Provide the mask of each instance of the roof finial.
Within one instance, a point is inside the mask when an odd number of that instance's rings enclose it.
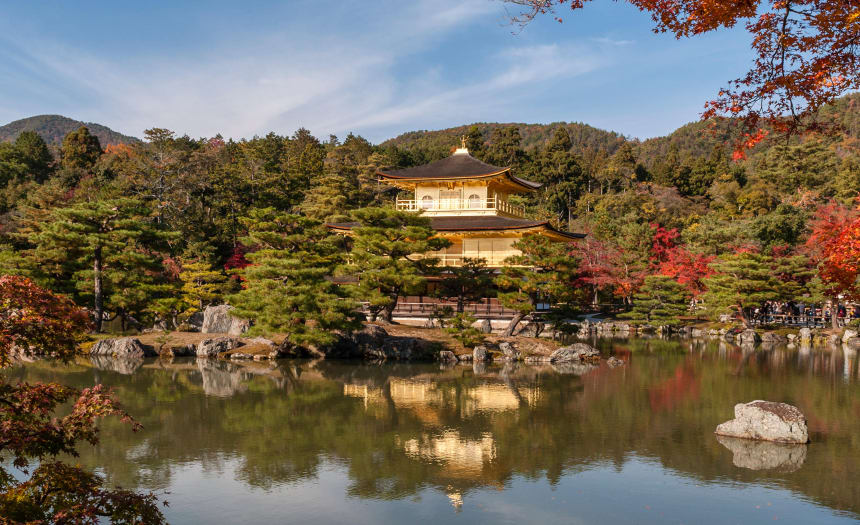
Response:
[[[455,149],[454,154],[469,154],[466,144],[467,137],[464,135],[462,136],[461,137],[461,144],[460,148]]]

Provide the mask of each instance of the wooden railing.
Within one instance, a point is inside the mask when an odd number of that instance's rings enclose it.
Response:
[[[412,211],[424,210],[427,211],[484,211],[493,210],[522,218],[525,214],[525,207],[514,205],[503,199],[494,197],[490,197],[485,200],[455,199],[435,199],[426,205],[428,207],[423,206],[424,202],[407,199],[397,199],[396,206],[397,210]]]
[[[456,304],[444,302],[432,303],[399,302],[394,311],[394,315],[412,315],[422,317],[428,317],[439,311],[445,307],[450,307],[456,314]],[[485,302],[487,303],[471,303],[464,305],[464,311],[472,314],[479,318],[489,317],[496,318],[514,317],[515,311],[504,307],[497,303]],[[369,312],[367,303],[362,303],[362,308],[364,312]]]
[[[433,258],[439,261],[438,266],[442,267],[445,266],[458,267],[463,266],[466,259],[483,259],[487,267],[518,266],[504,263],[508,257],[521,254],[519,252],[466,255],[458,254],[436,254],[431,252],[426,254],[414,254],[409,257],[413,259]]]

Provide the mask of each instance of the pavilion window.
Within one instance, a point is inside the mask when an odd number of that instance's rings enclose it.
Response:
[[[460,208],[461,190],[440,190],[440,208],[445,209],[456,209]]]
[[[426,195],[422,197],[421,202],[421,208],[427,210],[432,209],[434,205],[433,198],[432,196]]]
[[[471,209],[477,209],[481,208],[481,199],[480,195],[476,194],[471,194],[468,198],[468,207]]]

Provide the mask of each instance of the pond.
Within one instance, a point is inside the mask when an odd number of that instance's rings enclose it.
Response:
[[[112,485],[160,492],[171,503],[165,512],[171,523],[389,523],[439,521],[449,523],[743,523],[765,520],[804,524],[850,522],[860,519],[860,377],[856,353],[839,348],[746,350],[724,343],[689,340],[623,339],[594,341],[606,355],[615,354],[630,363],[622,367],[480,366],[292,361],[241,364],[195,359],[130,362],[81,360],[68,366],[42,360],[7,371],[13,380],[54,381],[82,387],[98,383],[110,385],[145,429],[135,434],[115,420],[104,422],[101,445],[81,447],[80,463],[104,475]],[[791,447],[715,437],[714,426],[732,417],[734,404],[757,399],[784,401],[798,406],[810,421],[811,445]]]

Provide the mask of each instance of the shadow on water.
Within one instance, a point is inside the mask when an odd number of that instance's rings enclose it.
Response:
[[[604,464],[620,469],[633,458],[645,459],[678,476],[706,484],[732,483],[772,485],[839,512],[860,517],[860,379],[855,351],[784,348],[748,349],[717,341],[649,339],[602,339],[595,342],[602,352],[628,360],[628,366],[567,366],[392,364],[326,361],[232,362],[186,359],[123,362],[104,358],[81,360],[67,367],[44,360],[15,368],[8,374],[29,381],[53,380],[82,387],[99,381],[113,387],[127,408],[146,428],[136,435],[112,420],[105,422],[101,445],[82,451],[80,462],[105,474],[110,482],[126,487],[169,488],[176,470],[192,462],[206,471],[231,476],[246,486],[266,489],[316,478],[327,460],[345,465],[348,479],[345,496],[386,501],[411,497],[428,488],[445,493],[457,509],[472,490],[510,487],[513,479],[545,480],[554,487],[566,475]],[[734,403],[756,399],[778,400],[797,405],[808,417],[812,441],[810,446],[774,445],[713,436],[714,426],[732,416]]]

